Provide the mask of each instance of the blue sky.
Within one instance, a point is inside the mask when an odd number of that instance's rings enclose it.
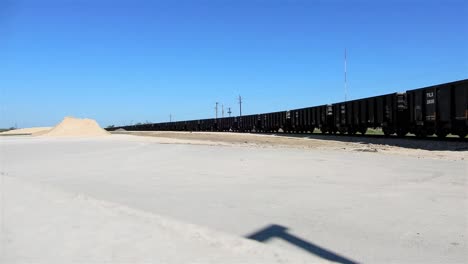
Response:
[[[244,98],[243,114],[276,111],[336,102],[344,100],[343,63],[345,46],[348,54],[348,100],[468,78],[468,2],[463,0],[425,1],[326,1],[302,0],[290,1],[244,0],[155,1],[43,0],[39,1],[1,0],[0,5],[0,127],[21,127],[53,125],[67,115],[95,118],[102,126],[146,122],[168,121],[170,113],[175,120],[195,119],[213,117],[215,101],[233,108],[233,113],[238,114],[236,99],[240,93]]]

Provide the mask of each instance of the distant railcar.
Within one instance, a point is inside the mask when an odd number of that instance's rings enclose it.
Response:
[[[412,133],[419,137],[423,137],[434,134],[442,138],[450,133],[465,138],[468,132],[468,79],[459,81],[395,93],[337,103],[277,112],[230,117],[134,125],[108,128],[109,132],[120,128],[130,131],[191,131],[274,132],[297,133],[313,132],[317,128],[323,133],[357,134],[357,132],[365,134],[369,128],[381,128],[384,134],[388,136],[395,134],[399,136],[404,136],[408,133]]]

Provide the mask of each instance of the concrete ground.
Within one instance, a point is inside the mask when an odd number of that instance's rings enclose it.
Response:
[[[468,173],[466,159],[449,160],[361,151],[342,151],[338,148],[330,149],[303,149],[228,145],[195,145],[161,139],[123,135],[114,135],[108,138],[94,139],[11,137],[0,138],[2,177],[56,189],[67,194],[76,194],[146,212],[164,216],[240,237],[248,237],[275,248],[310,256],[310,263],[319,259],[347,263],[361,262],[374,263],[468,263]],[[3,230],[15,229],[15,222],[3,222]]]

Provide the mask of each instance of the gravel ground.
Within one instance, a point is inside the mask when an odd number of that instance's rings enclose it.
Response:
[[[281,147],[305,149],[316,149],[367,152],[402,155],[423,158],[457,160],[465,160],[468,156],[468,141],[436,141],[432,139],[424,140],[412,138],[360,137],[339,136],[308,134],[304,135],[298,134],[276,134],[272,135],[264,134],[236,133],[202,132],[173,132],[151,131],[144,131],[132,132],[129,131],[125,132],[113,132],[116,134],[126,134],[179,140],[175,143],[221,145],[229,145],[259,147]]]
[[[0,263],[169,263],[310,263],[312,257],[301,252],[293,252],[267,245],[203,227],[178,221],[170,218],[134,209],[117,204],[91,198],[85,195],[60,191],[42,184],[34,184],[4,175],[0,185],[2,193],[2,204]],[[316,258],[312,262],[321,263],[330,263],[324,259]]]
[[[8,201],[10,206],[3,219],[2,237],[9,237],[12,241],[13,249],[3,244],[4,252],[22,251],[23,256],[34,256],[35,248],[53,249],[59,253],[63,249],[79,259],[87,254],[86,249],[95,249],[91,255],[98,262],[122,248],[139,249],[151,252],[151,245],[145,244],[138,248],[127,236],[137,238],[148,229],[157,227],[145,226],[140,233],[132,233],[142,220],[138,217],[124,221],[129,227],[120,238],[123,246],[116,248],[108,246],[115,238],[106,226],[119,217],[104,221],[97,221],[104,212],[89,214],[96,203],[110,204],[117,209],[122,207],[191,224],[240,238],[246,237],[259,241],[268,246],[296,254],[307,253],[307,261],[313,263],[318,259],[349,263],[358,262],[381,263],[468,263],[468,228],[467,161],[436,158],[423,158],[395,153],[357,151],[325,146],[315,148],[283,147],[245,143],[212,142],[161,137],[140,137],[125,135],[114,135],[106,138],[65,138],[9,137],[0,138],[2,180],[9,178],[39,187],[44,192],[29,191],[3,192],[2,201]],[[56,206],[56,199],[47,198],[52,187],[68,197],[86,197],[94,202],[88,205],[64,198],[61,206]],[[190,247],[190,240],[184,240],[186,244],[180,254],[205,255],[209,248]],[[68,208],[77,208],[77,226],[83,226],[84,235],[73,225],[62,224],[76,216]],[[164,244],[150,239],[159,252],[169,252],[166,259],[170,259],[171,248],[164,250]],[[49,218],[53,226],[57,226],[58,233],[50,233],[43,226]],[[98,243],[97,247],[85,246],[88,240],[81,240],[87,236]],[[26,226],[30,230],[46,230],[41,234],[24,232]],[[41,220],[35,225],[36,211],[43,212]],[[177,234],[166,245],[177,245]],[[263,141],[269,140],[261,136],[254,136]],[[53,255],[43,253],[52,261]],[[217,250],[216,241],[212,249]]]

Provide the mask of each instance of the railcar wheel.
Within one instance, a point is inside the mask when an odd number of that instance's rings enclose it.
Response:
[[[361,128],[359,132],[363,135],[366,134],[367,130],[367,127],[362,127],[364,128]]]
[[[387,128],[384,128],[382,129],[385,136],[388,137],[392,134],[392,131],[391,130]]]
[[[438,138],[445,138],[448,134],[448,132],[444,131],[438,131],[436,134]]]
[[[416,136],[419,138],[425,138],[427,135],[427,131],[424,129],[420,129],[420,130],[416,132]]]
[[[397,131],[397,135],[398,137],[402,137],[406,136],[408,132],[406,130],[402,129],[401,129]]]
[[[461,138],[465,138],[467,135],[467,131],[461,131],[463,132],[459,132],[457,135]]]

